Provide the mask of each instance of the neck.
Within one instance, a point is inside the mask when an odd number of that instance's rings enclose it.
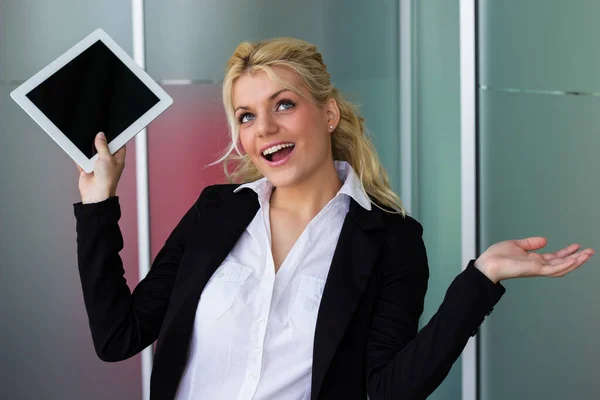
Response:
[[[277,188],[273,191],[270,202],[271,208],[280,209],[296,214],[302,218],[310,220],[335,196],[342,186],[342,183],[338,175],[333,162],[327,164],[327,167],[307,179],[292,186]]]

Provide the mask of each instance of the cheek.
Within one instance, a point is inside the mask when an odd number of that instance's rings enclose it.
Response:
[[[309,146],[317,145],[317,143],[321,143],[325,140],[329,140],[327,136],[328,133],[324,125],[319,124],[321,116],[315,113],[297,113],[290,121],[289,129],[293,131],[300,137],[308,141]]]
[[[313,125],[306,130],[305,136],[307,140],[309,146],[318,151],[323,151],[326,149],[331,138],[329,132],[321,126]]]
[[[257,165],[260,157],[257,153],[258,149],[256,147],[256,143],[254,139],[254,135],[249,128],[248,130],[240,131],[239,138],[240,149],[242,152],[242,154],[246,154],[255,165]]]
[[[253,142],[251,139],[251,135],[246,131],[240,130],[239,134],[239,138],[238,142],[241,148],[241,149],[244,153],[248,153],[251,155],[253,152]]]

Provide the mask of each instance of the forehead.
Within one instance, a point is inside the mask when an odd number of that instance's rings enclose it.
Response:
[[[271,78],[265,71],[258,70],[251,73],[245,73],[235,80],[232,89],[232,100],[234,108],[241,106],[247,106],[259,102],[268,101],[270,96],[278,91],[287,88],[276,80]],[[279,80],[292,87],[302,92],[305,92],[300,77],[293,71],[287,68],[275,66],[272,70]]]

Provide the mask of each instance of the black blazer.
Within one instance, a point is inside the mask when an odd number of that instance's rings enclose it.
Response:
[[[368,394],[372,400],[426,398],[444,379],[466,344],[503,293],[505,288],[492,282],[470,263],[464,272],[453,281],[438,311],[424,328],[417,334],[429,273],[421,225],[412,218],[383,212],[375,206],[369,212],[351,200],[350,210],[345,219],[327,279],[318,313],[314,343],[311,400],[364,400]],[[150,272],[131,293],[126,283],[119,251],[124,247],[118,223],[120,210],[117,196],[95,204],[73,204],[76,218],[79,272],[95,350],[103,361],[119,361],[133,356],[157,340],[151,382],[151,400],[173,399],[186,365],[196,308],[204,286],[232,248],[259,208],[256,194],[249,189],[233,194],[234,185],[216,185],[205,189],[174,230],[153,262]]]

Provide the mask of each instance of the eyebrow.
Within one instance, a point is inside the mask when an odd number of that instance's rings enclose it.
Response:
[[[282,89],[278,91],[269,96],[269,100],[273,100],[274,99],[282,93],[284,92],[291,91],[288,89]],[[236,108],[235,107],[234,113],[238,111],[240,109],[245,110],[249,110],[249,107],[245,106],[240,106]]]

